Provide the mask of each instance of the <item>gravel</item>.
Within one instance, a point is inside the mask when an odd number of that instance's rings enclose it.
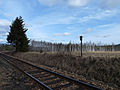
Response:
[[[39,89],[37,85],[34,83],[36,82],[34,82],[29,78],[25,75],[13,67],[8,63],[5,61],[0,57],[0,90],[38,90]]]

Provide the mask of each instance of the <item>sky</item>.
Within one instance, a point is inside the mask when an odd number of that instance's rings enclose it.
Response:
[[[115,44],[119,44],[120,42],[120,0],[0,0],[0,43],[5,43],[6,41],[7,43],[6,38],[10,29],[9,27],[16,17],[22,16],[23,20],[24,20],[25,26],[28,30],[26,34],[29,39],[39,41],[43,40],[42,41],[62,43],[68,43],[70,42],[75,43],[79,43],[80,41],[79,36],[83,35],[83,42],[87,42],[92,41],[90,42],[98,43],[100,42],[106,44],[110,44],[114,43]]]

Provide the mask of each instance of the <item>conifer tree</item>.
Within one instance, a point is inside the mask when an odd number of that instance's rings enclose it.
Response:
[[[23,20],[21,16],[19,17],[18,17],[13,21],[11,26],[10,27],[10,31],[7,37],[7,39],[8,43],[9,43],[15,47],[16,48],[16,52],[20,51],[21,52],[25,52],[29,50],[29,44],[28,46],[29,41],[26,35],[27,34],[25,34],[28,29],[27,29],[24,27],[25,25]]]

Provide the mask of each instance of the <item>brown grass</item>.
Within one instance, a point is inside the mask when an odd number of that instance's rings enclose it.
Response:
[[[64,53],[43,53],[29,52],[27,53],[18,53],[14,54],[14,55],[23,59],[29,60],[30,62],[37,63],[51,67],[56,67],[54,68],[65,70],[69,72],[79,74],[77,75],[82,75],[88,79],[90,80],[94,80],[101,81],[115,87],[119,87],[120,89],[120,52],[90,52],[84,53],[82,59],[79,55],[81,54],[74,54],[79,52],[71,53],[72,54]]]

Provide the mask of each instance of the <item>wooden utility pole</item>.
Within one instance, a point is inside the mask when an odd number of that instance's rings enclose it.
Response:
[[[81,58],[83,54],[82,53],[82,40],[83,36],[80,36],[81,46]]]

